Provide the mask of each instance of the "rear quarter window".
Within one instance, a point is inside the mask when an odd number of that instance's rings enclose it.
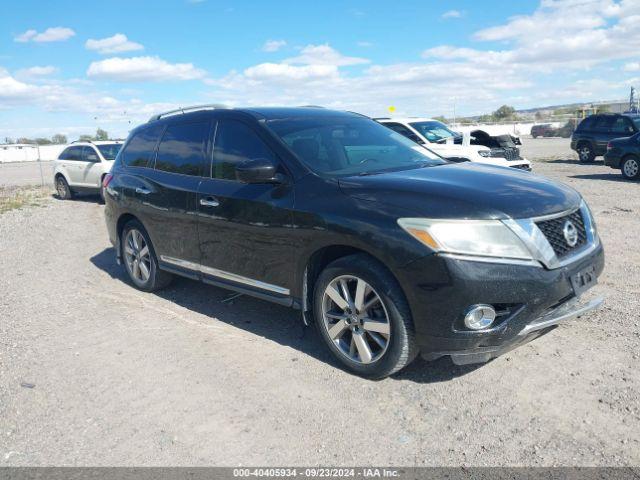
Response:
[[[595,118],[594,116],[591,116],[586,118],[579,124],[577,130],[587,130],[591,129],[594,123]]]
[[[65,149],[62,153],[58,158],[61,160],[82,161],[83,159],[82,153],[83,147],[81,146],[73,146]]]
[[[136,132],[129,141],[124,149],[121,153],[121,160],[124,165],[132,167],[148,167],[153,157],[158,140],[163,129],[163,125],[156,125]]]

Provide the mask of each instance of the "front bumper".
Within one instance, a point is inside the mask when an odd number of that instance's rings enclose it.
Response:
[[[595,250],[571,264],[552,269],[533,266],[489,263],[432,255],[411,263],[396,273],[409,302],[416,331],[416,340],[423,357],[431,360],[444,356],[451,356],[456,363],[470,363],[486,361],[548,332],[557,324],[583,314],[597,307],[602,300],[581,304],[570,280],[575,274],[593,266],[598,277],[604,269],[604,252],[600,243]],[[463,326],[464,315],[470,305],[491,304],[500,314],[491,328],[481,331],[470,331]]]
[[[600,307],[604,300],[602,296],[582,304],[576,297],[529,324],[524,327],[513,339],[498,347],[482,347],[465,351],[439,352],[434,358],[449,355],[455,364],[462,365],[484,363],[547,333],[559,324],[579,317]],[[433,353],[424,355],[428,361],[434,359]]]

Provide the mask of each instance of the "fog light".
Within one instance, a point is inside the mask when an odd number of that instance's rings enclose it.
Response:
[[[464,321],[466,327],[473,330],[479,330],[487,328],[492,324],[496,317],[496,313],[493,307],[489,305],[472,305],[469,309],[465,316]]]

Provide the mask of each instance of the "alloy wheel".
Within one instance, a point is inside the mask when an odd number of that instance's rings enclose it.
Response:
[[[631,178],[635,178],[638,174],[640,170],[640,166],[637,159],[632,158],[627,160],[626,160],[623,166],[623,170],[626,177]]]
[[[591,151],[590,147],[586,146],[583,146],[579,151],[579,155],[582,161],[589,161],[591,156]]]
[[[126,265],[129,272],[134,279],[142,284],[147,283],[150,277],[151,269],[151,260],[149,247],[140,231],[136,229],[132,229],[127,232],[124,244],[124,253]]]
[[[56,190],[59,197],[60,198],[65,198],[66,194],[66,188],[64,180],[60,178],[59,178],[56,183]]]
[[[322,321],[327,334],[339,352],[352,361],[361,364],[370,364],[381,358],[388,349],[391,336],[391,325],[386,308],[381,298],[377,293],[367,282],[355,276],[345,275],[333,279],[327,286],[323,295],[322,308]]]

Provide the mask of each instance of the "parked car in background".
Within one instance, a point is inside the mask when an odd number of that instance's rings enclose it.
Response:
[[[531,129],[531,135],[533,138],[542,137],[548,137],[553,136],[555,129],[551,124],[547,123],[548,124],[540,124],[534,125]]]
[[[640,131],[640,115],[636,114],[620,114],[604,113],[602,114],[595,114],[585,118],[578,126],[571,138],[571,148],[578,153],[580,162],[592,162],[597,156],[602,156],[606,153],[608,142],[616,138],[629,137]]]
[[[105,181],[105,215],[109,237],[132,285],[149,292],[167,286],[173,273],[302,310],[303,321],[315,323],[320,339],[339,362],[352,372],[371,378],[386,377],[407,365],[420,353],[429,360],[449,355],[458,364],[481,363],[548,332],[557,324],[598,307],[601,298],[582,303],[579,296],[594,285],[604,266],[604,253],[589,209],[579,194],[569,187],[522,171],[470,162],[452,163],[364,116],[318,108],[259,108],[233,109],[200,107],[164,113],[133,130]]]
[[[619,168],[623,176],[628,179],[635,180],[640,179],[640,132],[630,137],[615,139],[610,141],[607,146],[607,150],[604,156],[604,164],[614,168]]]
[[[121,141],[92,141],[87,142],[75,142],[61,152],[59,156],[54,162],[54,183],[59,199],[70,199],[76,193],[99,193],[104,201],[104,193],[102,187],[102,183],[105,176],[109,172],[122,145]]]
[[[464,145],[463,136],[459,132],[455,132],[441,122],[427,118],[377,118],[376,121],[445,158],[455,161],[468,161],[515,168],[530,171],[531,166],[529,161],[521,157],[519,149],[513,138],[509,135],[502,135],[492,136],[481,130],[470,131],[470,140],[468,145]]]
[[[573,131],[573,123],[569,121],[565,123],[562,127],[556,127],[549,123],[541,124],[534,125],[531,129],[531,135],[534,139],[538,137],[556,137],[569,138]]]

